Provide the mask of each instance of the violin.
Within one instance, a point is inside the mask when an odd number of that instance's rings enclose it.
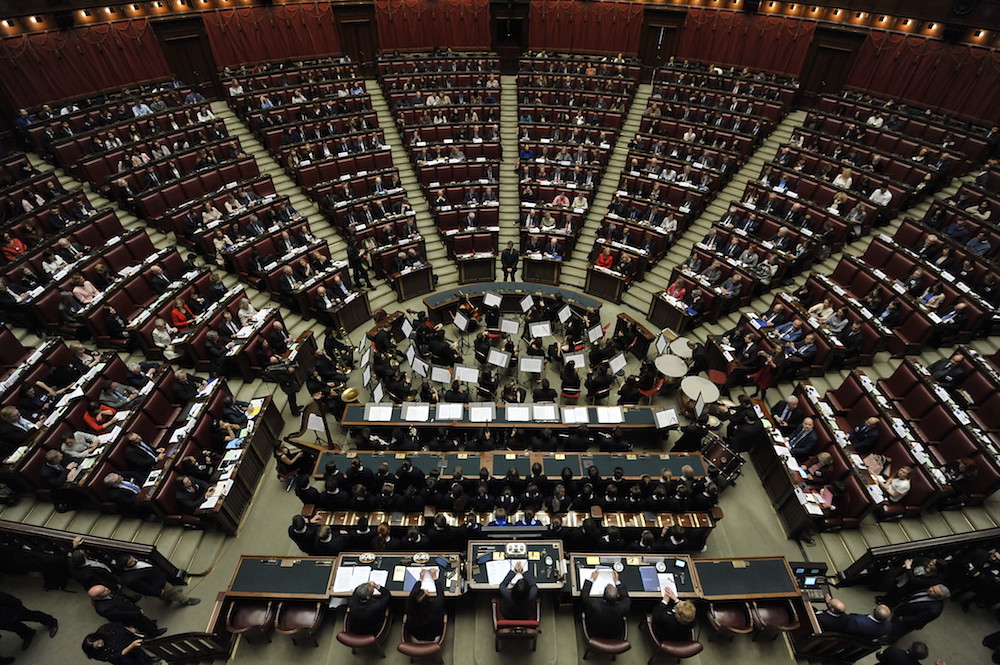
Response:
[[[458,293],[454,294],[459,296],[462,300],[458,307],[458,309],[464,313],[468,319],[472,319],[478,322],[482,320],[482,315],[478,308],[472,303],[468,296]]]

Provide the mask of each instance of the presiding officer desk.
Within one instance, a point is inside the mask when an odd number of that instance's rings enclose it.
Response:
[[[435,323],[451,323],[451,316],[459,302],[458,292],[469,297],[477,306],[481,306],[483,297],[488,292],[502,297],[500,308],[502,313],[522,313],[520,302],[526,296],[532,296],[538,299],[553,300],[557,294],[562,297],[564,303],[578,309],[595,308],[599,310],[603,302],[579,292],[563,288],[535,283],[513,282],[491,282],[465,285],[458,289],[439,292],[424,298],[428,318]]]

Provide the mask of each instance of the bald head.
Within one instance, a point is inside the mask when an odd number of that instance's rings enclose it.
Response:
[[[110,588],[102,585],[96,585],[91,587],[88,591],[88,595],[92,600],[97,600],[105,598],[111,594]]]
[[[875,606],[873,613],[874,618],[880,621],[886,621],[890,619],[891,615],[891,609],[887,605],[883,604],[879,604]]]

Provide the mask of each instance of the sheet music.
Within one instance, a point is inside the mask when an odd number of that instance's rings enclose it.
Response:
[[[538,373],[542,372],[544,359],[540,357],[522,357],[520,360],[520,365],[519,369],[522,371],[532,373]]]
[[[567,424],[589,424],[589,415],[587,407],[563,407],[562,414],[563,422]]]
[[[592,343],[603,337],[604,333],[603,327],[600,325],[596,325],[589,329],[587,333],[588,341]]]
[[[483,294],[483,302],[484,306],[491,307],[499,307],[502,302],[502,297],[497,294],[488,292]]]
[[[363,370],[363,385],[368,386],[371,381],[371,369],[366,366]]]
[[[411,364],[412,369],[420,376],[426,378],[428,365],[424,361],[419,358],[415,358]]]
[[[500,328],[501,332],[512,335],[518,334],[520,329],[520,321],[503,318],[500,321]]]
[[[470,416],[469,418],[471,422],[490,422],[494,419],[493,414],[493,408],[489,406],[470,407]]]
[[[564,354],[564,366],[571,361],[575,363],[574,367],[578,370],[582,369],[586,367],[585,355],[581,352],[581,353],[568,354]]]
[[[548,404],[546,403],[538,404],[537,403],[532,405],[533,420],[542,421],[558,421],[558,407],[554,404]]]
[[[657,337],[655,344],[657,351],[659,355],[663,355],[665,350],[669,343],[667,339],[662,334]]]
[[[455,365],[453,368],[455,379],[466,382],[478,383],[479,372],[476,368],[458,365]]]
[[[560,322],[565,323],[573,314],[572,308],[567,305],[560,310],[557,315]]]
[[[377,403],[382,401],[384,394],[384,388],[380,383],[376,383],[376,384],[372,392],[373,401]]]
[[[434,381],[444,383],[450,383],[452,380],[452,376],[449,368],[435,366],[431,366],[431,379]]]
[[[620,407],[598,407],[597,412],[598,422],[604,424],[611,424],[622,423],[624,416],[623,409]]]
[[[405,316],[401,325],[401,332],[405,338],[409,338],[413,330],[413,326],[409,320]]]
[[[610,359],[609,364],[612,373],[616,374],[621,371],[625,368],[627,364],[627,360],[624,354],[620,354]]]
[[[532,338],[542,338],[552,336],[551,327],[550,322],[534,322],[529,324],[529,330]]]
[[[534,305],[533,297],[530,295],[526,295],[520,302],[520,306],[523,313],[527,313]]]
[[[519,422],[528,422],[530,419],[530,407],[527,405],[508,405],[506,408],[506,419],[510,421]]]
[[[405,353],[408,362],[412,365],[416,352],[415,346],[411,344],[407,349]]]
[[[438,403],[436,409],[436,418],[438,421],[449,420],[461,420],[463,416],[464,404],[458,403]]]
[[[391,420],[392,416],[392,406],[370,405],[368,411],[367,417],[366,419],[370,421],[381,422],[387,422]]]
[[[506,352],[495,349],[490,349],[488,359],[489,364],[495,365],[504,368],[508,367],[510,359],[510,354]]]
[[[675,409],[663,409],[665,410],[658,411],[654,413],[654,419],[658,428],[665,428],[670,426],[679,424],[679,423]]]
[[[409,403],[403,405],[402,413],[404,421],[411,422],[428,422],[430,415],[430,405],[426,403]]]
[[[462,331],[466,331],[469,323],[469,319],[461,312],[456,312],[453,319],[454,323],[458,329]]]

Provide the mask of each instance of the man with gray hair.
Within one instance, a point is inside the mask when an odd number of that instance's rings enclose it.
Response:
[[[374,635],[378,633],[385,620],[391,598],[389,590],[373,581],[369,581],[358,586],[348,601],[349,612],[347,629],[350,633],[366,635]]]

